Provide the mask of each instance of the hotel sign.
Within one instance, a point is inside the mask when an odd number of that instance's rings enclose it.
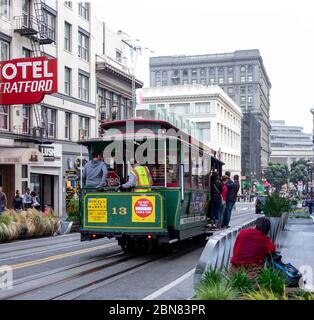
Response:
[[[46,94],[56,93],[58,89],[57,84],[57,59],[49,59],[46,57],[37,57],[35,58],[23,58],[0,62],[0,103],[4,105],[19,104],[35,104],[41,102]]]

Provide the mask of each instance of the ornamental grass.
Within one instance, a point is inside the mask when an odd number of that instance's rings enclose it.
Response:
[[[59,221],[52,210],[46,214],[43,212],[33,209],[28,209],[25,211],[17,212],[13,210],[5,210],[0,217],[0,242],[12,241],[22,237],[35,237],[50,236],[55,234],[59,228]]]

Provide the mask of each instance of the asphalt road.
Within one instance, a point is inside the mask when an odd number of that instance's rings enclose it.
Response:
[[[144,255],[123,253],[114,239],[103,239],[80,243],[79,234],[70,234],[61,236],[12,242],[0,245],[0,266],[7,265],[13,269],[13,288],[8,290],[0,290],[0,299],[16,299],[21,300],[46,299],[109,299],[187,299],[193,295],[192,277],[193,269],[196,265],[205,244],[204,242],[192,242],[184,245],[184,247],[169,254],[148,254]],[[255,216],[253,204],[239,203],[234,211],[232,216],[231,225],[238,225]]]

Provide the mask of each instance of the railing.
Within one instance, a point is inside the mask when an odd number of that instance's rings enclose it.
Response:
[[[258,217],[250,220],[244,224],[227,229],[209,239],[203,251],[196,267],[194,275],[194,288],[196,288],[201,280],[204,272],[205,272],[211,268],[221,270],[228,267],[233,250],[234,243],[237,236],[240,230],[255,226],[254,225]]]
[[[35,34],[38,33],[38,26],[36,18],[33,16],[29,16],[23,15],[21,16],[15,16],[14,19],[14,24],[15,30],[23,30],[24,32],[31,31],[31,34]]]

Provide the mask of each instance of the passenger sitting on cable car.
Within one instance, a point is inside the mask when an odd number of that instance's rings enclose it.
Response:
[[[147,166],[139,164],[138,162],[132,162],[131,164],[132,168],[128,176],[128,181],[125,183],[121,185],[120,190],[125,190],[130,188],[134,188],[133,189],[132,191],[137,192],[146,192],[151,191],[151,188],[147,188],[147,187],[151,187],[153,183],[151,175]]]
[[[94,150],[92,154],[93,159],[87,162],[83,169],[83,172],[82,177],[84,186],[98,189],[104,187],[107,179],[108,171],[107,167],[102,158],[102,152],[98,150]]]

